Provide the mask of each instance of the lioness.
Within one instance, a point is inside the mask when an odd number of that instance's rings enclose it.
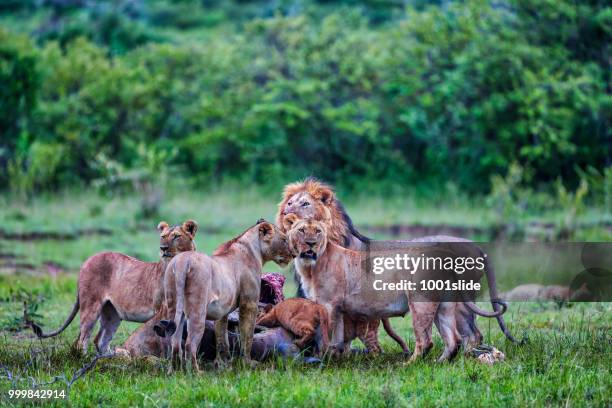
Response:
[[[163,278],[167,263],[178,253],[195,250],[194,238],[199,225],[194,221],[189,220],[180,225],[169,226],[165,221],[160,222],[157,227],[160,232],[160,262],[145,262],[120,253],[112,252],[99,253],[87,259],[83,264],[79,272],[77,298],[70,314],[62,326],[54,332],[44,334],[38,325],[31,323],[32,328],[39,338],[46,338],[58,335],[71,323],[76,314],[80,309],[80,333],[74,346],[86,354],[90,335],[96,323],[100,318],[100,329],[94,341],[98,352],[105,352],[122,320],[137,322],[147,322],[161,306],[163,299]]]
[[[364,274],[363,266],[367,261],[367,254],[343,248],[328,240],[324,223],[313,220],[301,220],[294,224],[289,233],[290,244],[297,256],[295,260],[296,269],[309,297],[328,308],[333,332],[332,344],[343,347],[343,315],[362,316],[368,319],[376,319],[395,316],[403,316],[411,310],[416,344],[411,362],[423,355],[432,347],[431,334],[431,327],[434,321],[445,343],[445,349],[438,361],[451,360],[457,352],[459,336],[456,325],[455,310],[459,303],[452,301],[414,301],[414,295],[407,290],[403,291],[375,290],[372,284],[373,274]],[[430,245],[415,249],[415,254],[427,251],[428,257],[441,253],[445,256],[447,252],[444,246]],[[407,274],[401,270],[387,270],[384,275],[392,282],[400,282]],[[505,306],[500,312],[490,313],[480,310],[471,302],[463,302],[472,312],[485,316],[492,317],[505,311]]]
[[[344,337],[345,341],[349,346],[352,339],[359,338],[366,347],[369,352],[378,353],[382,351],[378,339],[378,330],[381,320],[377,319],[372,320],[352,319],[349,317],[345,317],[344,322]],[[389,319],[382,319],[384,329],[388,335],[398,343],[406,355],[411,353],[405,341],[395,332],[390,324]],[[283,231],[289,231],[294,223],[301,219],[294,213],[290,213],[282,218],[282,225]],[[299,288],[298,295],[303,297],[306,296],[298,279]],[[318,219],[322,217],[310,217],[308,218]],[[329,224],[326,224],[328,229],[330,228]],[[326,219],[329,217],[323,217]]]
[[[260,276],[263,264],[270,260],[284,267],[293,259],[293,254],[289,247],[287,237],[274,225],[261,219],[256,224],[235,238],[223,244],[210,256],[195,252],[189,252],[178,255],[169,263],[164,284],[169,316],[174,316],[174,323],[177,329],[172,338],[172,357],[184,358],[181,348],[181,338],[186,320],[188,336],[185,348],[191,359],[194,369],[198,372],[197,350],[204,332],[205,318],[216,320],[215,329],[217,344],[217,365],[222,364],[229,351],[227,332],[228,315],[239,305],[239,327],[241,343],[241,353],[246,362],[250,363],[253,332],[258,309],[257,305],[260,293]]]
[[[321,340],[318,348],[320,353],[324,353],[327,349],[329,341],[329,318],[327,310],[321,305],[306,299],[300,298],[290,298],[276,305],[269,304],[265,307],[264,312],[257,320],[256,324],[267,327],[281,326],[300,338],[295,341],[295,345],[301,349],[315,337],[318,328],[320,332]]]
[[[348,249],[359,250],[366,250],[372,241],[367,237],[361,234],[354,226],[350,217],[337,197],[332,187],[320,181],[313,177],[309,177],[303,181],[289,184],[285,186],[281,201],[278,206],[277,223],[285,233],[292,224],[284,219],[293,214],[300,219],[306,219],[311,218],[326,223],[329,241]],[[457,326],[466,350],[481,344],[483,336],[477,326],[474,313],[465,305],[461,303],[457,306],[456,313]],[[461,242],[470,243],[466,239],[449,236],[428,236],[413,239],[406,242]],[[499,299],[497,292],[494,271],[489,263],[486,272],[491,298],[495,300]],[[374,321],[369,325],[367,337],[371,339],[367,344],[378,344],[376,331],[379,322]],[[506,327],[503,316],[498,315],[497,320],[504,335],[511,341],[517,342]],[[493,302],[494,311],[499,311],[501,307],[499,303]],[[478,281],[481,277],[476,276],[471,280]],[[365,340],[361,331],[360,338]]]

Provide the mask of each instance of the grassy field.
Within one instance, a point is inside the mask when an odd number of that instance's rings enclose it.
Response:
[[[403,406],[407,405],[454,406],[532,405],[537,406],[609,406],[612,402],[612,304],[576,304],[561,309],[553,304],[512,304],[506,316],[510,328],[519,338],[527,336],[528,342],[520,347],[506,342],[494,321],[480,318],[478,322],[487,342],[506,352],[506,362],[492,366],[483,365],[468,357],[460,356],[451,364],[436,364],[435,359],[442,351],[442,342],[436,333],[434,350],[424,361],[408,365],[391,339],[381,331],[384,354],[380,356],[353,356],[342,361],[328,361],[322,367],[306,366],[290,361],[269,361],[252,370],[235,365],[224,371],[209,369],[202,377],[184,373],[168,376],[163,362],[144,360],[129,362],[116,359],[104,360],[72,386],[69,401],[74,406],[110,405],[117,406],[290,406]],[[25,379],[14,384],[21,388],[31,388],[31,381],[43,382],[61,374],[70,377],[94,356],[80,358],[70,355],[69,347],[79,331],[75,322],[60,337],[42,342],[34,339],[30,332],[10,330],[19,326],[23,299],[39,305],[37,320],[44,322],[47,329],[60,326],[74,300],[78,267],[89,256],[102,250],[117,250],[152,262],[158,257],[158,237],[154,228],[160,218],[174,224],[191,217],[201,224],[196,240],[199,250],[208,252],[222,242],[236,235],[261,217],[273,220],[278,197],[265,195],[248,188],[203,192],[178,189],[161,206],[159,219],[138,218],[139,201],[124,197],[108,198],[89,192],[41,196],[25,204],[3,197],[0,202],[0,362],[14,375]],[[370,226],[365,230],[378,239],[392,237],[383,227],[393,225],[460,225],[466,227],[486,227],[496,221],[496,214],[481,204],[460,198],[444,199],[429,202],[413,197],[398,197],[386,200],[379,197],[349,197],[345,203],[357,226]],[[612,241],[609,229],[595,225],[577,233],[576,239]],[[3,369],[0,373],[0,405],[18,404],[8,398],[8,390],[14,386]],[[414,346],[410,317],[393,319],[391,324]],[[582,215],[585,222],[609,222],[609,214],[592,207]],[[123,322],[112,344],[120,345],[139,324]],[[554,222],[564,215],[559,213],[525,214],[526,221]],[[295,289],[290,278],[284,292],[290,296]],[[44,388],[64,389],[61,381]],[[276,265],[267,265],[266,270],[277,271]],[[44,404],[65,404],[64,400]]]

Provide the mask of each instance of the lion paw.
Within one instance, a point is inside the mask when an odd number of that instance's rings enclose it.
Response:
[[[227,360],[220,358],[216,358],[213,363],[214,368],[220,370],[226,369],[228,366],[229,365]]]

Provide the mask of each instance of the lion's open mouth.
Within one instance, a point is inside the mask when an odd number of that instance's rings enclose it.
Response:
[[[317,254],[311,249],[308,250],[301,253],[300,254],[300,258],[316,260],[317,258]]]

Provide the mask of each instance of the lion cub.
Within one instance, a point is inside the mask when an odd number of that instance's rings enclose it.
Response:
[[[268,304],[264,310],[264,314],[259,317],[256,324],[269,327],[281,326],[300,338],[295,341],[295,345],[301,349],[305,347],[307,343],[315,337],[318,328],[320,329],[321,341],[318,345],[319,352],[326,352],[329,342],[329,318],[327,310],[321,305],[309,300],[301,298],[290,298],[276,305]]]
[[[272,224],[260,219],[256,224],[235,238],[223,244],[210,256],[196,252],[188,252],[177,255],[169,264],[165,276],[165,293],[169,316],[174,316],[173,324],[176,328],[172,340],[172,358],[184,358],[181,348],[181,338],[185,321],[187,325],[188,338],[185,344],[185,352],[190,354],[194,369],[199,372],[197,356],[198,348],[205,329],[205,319],[216,320],[215,327],[217,346],[217,357],[215,361],[218,366],[229,353],[229,346],[227,328],[229,314],[239,305],[239,328],[241,343],[241,353],[246,362],[251,363],[251,349],[255,322],[258,310],[261,280],[260,276],[263,264],[270,260],[284,267],[294,258],[286,236]]]

